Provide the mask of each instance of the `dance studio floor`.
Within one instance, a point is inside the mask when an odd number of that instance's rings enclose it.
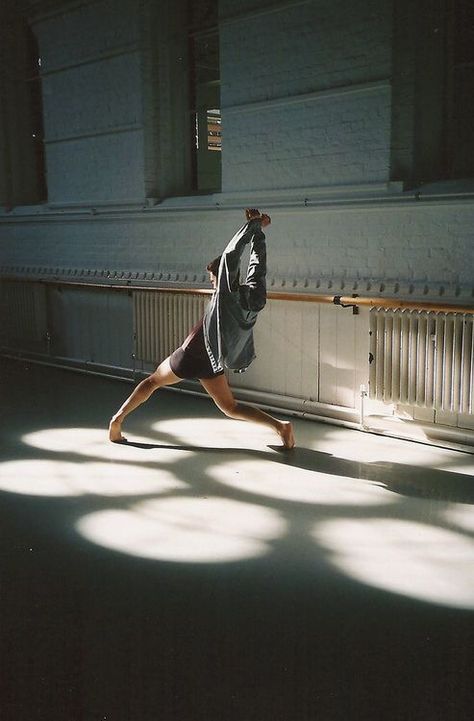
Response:
[[[295,419],[298,448],[283,453],[267,428],[225,419],[209,400],[162,390],[130,418],[126,427],[129,445],[109,444],[105,436],[108,418],[132,389],[128,383],[4,360],[1,369],[0,557],[1,571],[0,638],[1,642],[0,717],[3,721],[419,721],[466,721],[472,718],[472,652],[474,636],[474,455],[371,435],[331,425]]]

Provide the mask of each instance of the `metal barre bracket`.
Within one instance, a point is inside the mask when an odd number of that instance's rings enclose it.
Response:
[[[358,305],[354,304],[345,304],[341,302],[342,296],[338,295],[333,297],[333,303],[340,306],[344,308],[352,308],[352,312],[354,316],[355,315],[359,314],[359,309]],[[357,297],[357,294],[352,297]]]

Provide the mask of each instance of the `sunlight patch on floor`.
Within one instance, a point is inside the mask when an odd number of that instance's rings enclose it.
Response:
[[[400,500],[398,495],[371,481],[324,473],[313,470],[309,470],[254,460],[233,460],[208,468],[208,475],[219,483],[248,492],[272,498],[290,501],[326,505],[358,506],[377,505],[392,503]]]
[[[227,418],[223,416],[222,418],[211,419],[207,418],[187,418],[159,421],[153,425],[153,429],[158,435],[163,434],[174,439],[177,443],[193,445],[198,447],[265,449],[268,443],[280,443],[279,436],[270,429],[256,424]]]
[[[141,463],[154,460],[148,450],[146,454],[143,448],[137,448],[132,445],[112,443],[108,440],[106,430],[94,428],[54,428],[27,434],[22,439],[26,444],[39,449],[64,453],[73,453],[97,459],[109,461],[137,461]],[[160,462],[167,462],[172,463],[186,457],[186,452],[179,449],[160,448]],[[151,446],[157,445],[156,439],[133,435],[133,442]]]
[[[271,550],[271,541],[286,535],[287,525],[278,512],[251,504],[215,497],[202,498],[174,498],[145,501],[134,505],[128,510],[109,510],[92,513],[77,521],[77,529],[86,539],[110,549],[145,558],[173,562],[205,563],[228,562],[262,556]]]
[[[312,536],[320,548],[326,549],[330,561],[349,577],[378,588],[420,600],[459,608],[474,609],[474,541],[459,533],[430,525],[410,521],[390,519],[367,519],[361,520],[349,520],[343,519],[321,522],[314,526]]]
[[[164,493],[189,487],[185,482],[176,479],[172,472],[160,469],[154,469],[116,463],[75,463],[58,460],[33,459],[6,462],[0,465],[0,490],[5,491],[36,496],[52,496],[63,497],[90,494],[111,497],[117,496]]]
[[[455,452],[418,443],[412,443],[396,439],[376,436],[371,434],[341,429],[331,429],[324,437],[318,441],[317,447],[319,451],[329,452],[338,458],[367,463],[381,462],[403,464],[428,467],[433,467],[445,463],[451,458],[456,457]],[[471,472],[474,472],[474,457],[472,457]]]

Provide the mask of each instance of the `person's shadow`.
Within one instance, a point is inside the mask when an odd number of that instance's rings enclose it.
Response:
[[[469,475],[426,467],[384,461],[370,462],[362,462],[339,458],[331,454],[302,447],[287,450],[279,446],[268,446],[273,452],[245,448],[200,446],[188,444],[148,443],[125,441],[120,444],[131,446],[145,450],[161,449],[176,450],[219,455],[224,454],[237,454],[278,464],[331,475],[342,476],[374,482],[395,493],[405,496],[469,504],[474,504],[474,479]]]

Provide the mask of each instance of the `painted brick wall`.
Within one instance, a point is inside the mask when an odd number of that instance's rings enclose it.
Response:
[[[263,4],[257,0],[251,3],[231,0],[220,0],[221,32],[222,105],[226,106],[290,96],[388,77],[390,73],[390,57],[391,3],[385,0],[310,0],[303,2],[267,2]]]
[[[139,17],[137,4],[127,0],[100,2],[73,7],[67,12],[42,18],[34,26],[40,46],[43,84],[46,157],[48,176],[48,200],[53,203],[94,202],[109,200],[120,201],[144,197],[142,93],[141,89],[139,39]]]
[[[389,179],[390,113],[390,3],[371,0],[367,2],[349,0],[285,3],[274,3],[263,10],[260,3],[237,3],[225,0],[221,4],[221,66],[224,146],[223,159],[223,190],[299,187],[382,181]],[[375,81],[386,83],[376,89],[364,86]],[[308,94],[312,96],[307,102],[298,102]]]
[[[323,186],[387,181],[389,177],[390,92],[388,86],[355,93],[348,92],[336,97],[315,98],[311,101],[274,107],[229,112],[224,115],[223,124],[225,141],[223,155],[223,190],[231,191]]]
[[[440,206],[412,201],[392,207],[283,208],[268,206],[274,222],[267,232],[269,264],[268,280],[271,288],[326,293],[355,292],[377,296],[419,297],[428,300],[446,299],[472,301],[473,293],[474,244],[472,238],[474,223],[474,209],[470,203]],[[141,277],[154,282],[165,281],[202,284],[207,278],[203,268],[211,258],[217,255],[242,221],[242,211],[202,209],[191,212],[145,210],[121,217],[85,215],[74,220],[57,219],[53,222],[11,222],[3,225],[0,243],[1,266],[4,273],[32,273],[36,270],[42,274],[127,278]]]

